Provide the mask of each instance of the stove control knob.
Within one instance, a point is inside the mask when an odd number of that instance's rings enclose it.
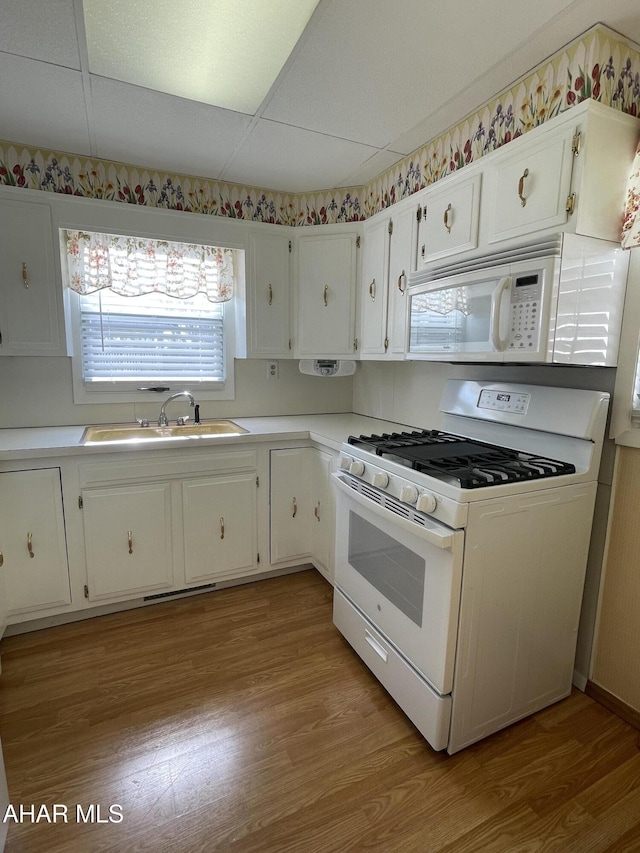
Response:
[[[412,485],[406,485],[402,487],[400,494],[400,500],[405,503],[411,504],[415,504],[418,498],[418,491],[416,487]]]
[[[386,488],[389,482],[389,477],[387,473],[383,472],[376,472],[373,476],[372,481],[372,485],[378,488],[382,489]]]
[[[426,492],[419,495],[416,507],[419,511],[426,513],[432,513],[436,508],[437,502],[435,496],[430,493]]]
[[[363,462],[359,460],[353,460],[349,467],[349,473],[355,476],[361,476],[364,472],[365,466]]]
[[[348,470],[350,466],[352,461],[350,457],[344,456],[340,456],[338,466],[340,470]]]

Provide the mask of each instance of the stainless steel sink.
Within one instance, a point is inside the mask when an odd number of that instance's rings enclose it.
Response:
[[[249,431],[230,420],[213,420],[199,424],[142,427],[138,425],[106,425],[90,426],[85,429],[80,443],[84,445],[112,443],[134,443],[167,440],[192,439],[245,434]]]

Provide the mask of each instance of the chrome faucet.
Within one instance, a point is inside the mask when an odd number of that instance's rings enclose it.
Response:
[[[175,399],[182,397],[188,398],[191,408],[196,406],[195,400],[191,393],[187,391],[180,391],[169,396],[162,405],[158,421],[159,426],[169,426],[169,421],[166,415],[165,410],[168,403]],[[177,421],[184,423],[187,418],[181,418]]]

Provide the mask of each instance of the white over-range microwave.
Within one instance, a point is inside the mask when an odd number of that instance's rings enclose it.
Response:
[[[628,254],[615,243],[572,234],[560,234],[540,240],[521,244],[514,249],[428,269],[410,275],[407,358],[457,362],[499,362],[607,366],[616,366],[628,267]]]

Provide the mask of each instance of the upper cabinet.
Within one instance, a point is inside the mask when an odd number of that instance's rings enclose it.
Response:
[[[248,236],[247,247],[246,288],[247,357],[262,358],[281,357],[292,357],[290,264],[292,241],[290,231],[279,226],[266,226],[258,231],[254,231]]]
[[[408,199],[376,215],[364,226],[359,297],[361,359],[404,359],[406,336],[408,275],[416,269],[416,253],[419,217],[418,212],[421,208],[414,199]]]
[[[482,243],[490,245],[512,238],[522,238],[541,231],[565,231],[620,242],[627,177],[640,133],[640,122],[631,116],[589,100],[519,138],[484,158],[484,174],[480,215],[480,237]]]
[[[478,246],[479,214],[481,183],[481,174],[478,167],[474,165],[439,182],[421,193],[421,217],[419,229],[419,255],[418,262],[420,266],[455,255],[464,251],[474,249]]]
[[[50,207],[46,198],[41,201],[27,201],[2,195],[0,201],[0,355],[51,356],[67,354],[63,331],[62,299],[58,297],[54,259],[54,245]]]
[[[358,343],[355,331],[356,277],[357,261],[356,257],[358,232],[352,229],[335,231],[326,226],[322,226],[320,231],[314,230],[297,238],[297,335],[294,348],[297,358],[355,358],[358,352]]]

